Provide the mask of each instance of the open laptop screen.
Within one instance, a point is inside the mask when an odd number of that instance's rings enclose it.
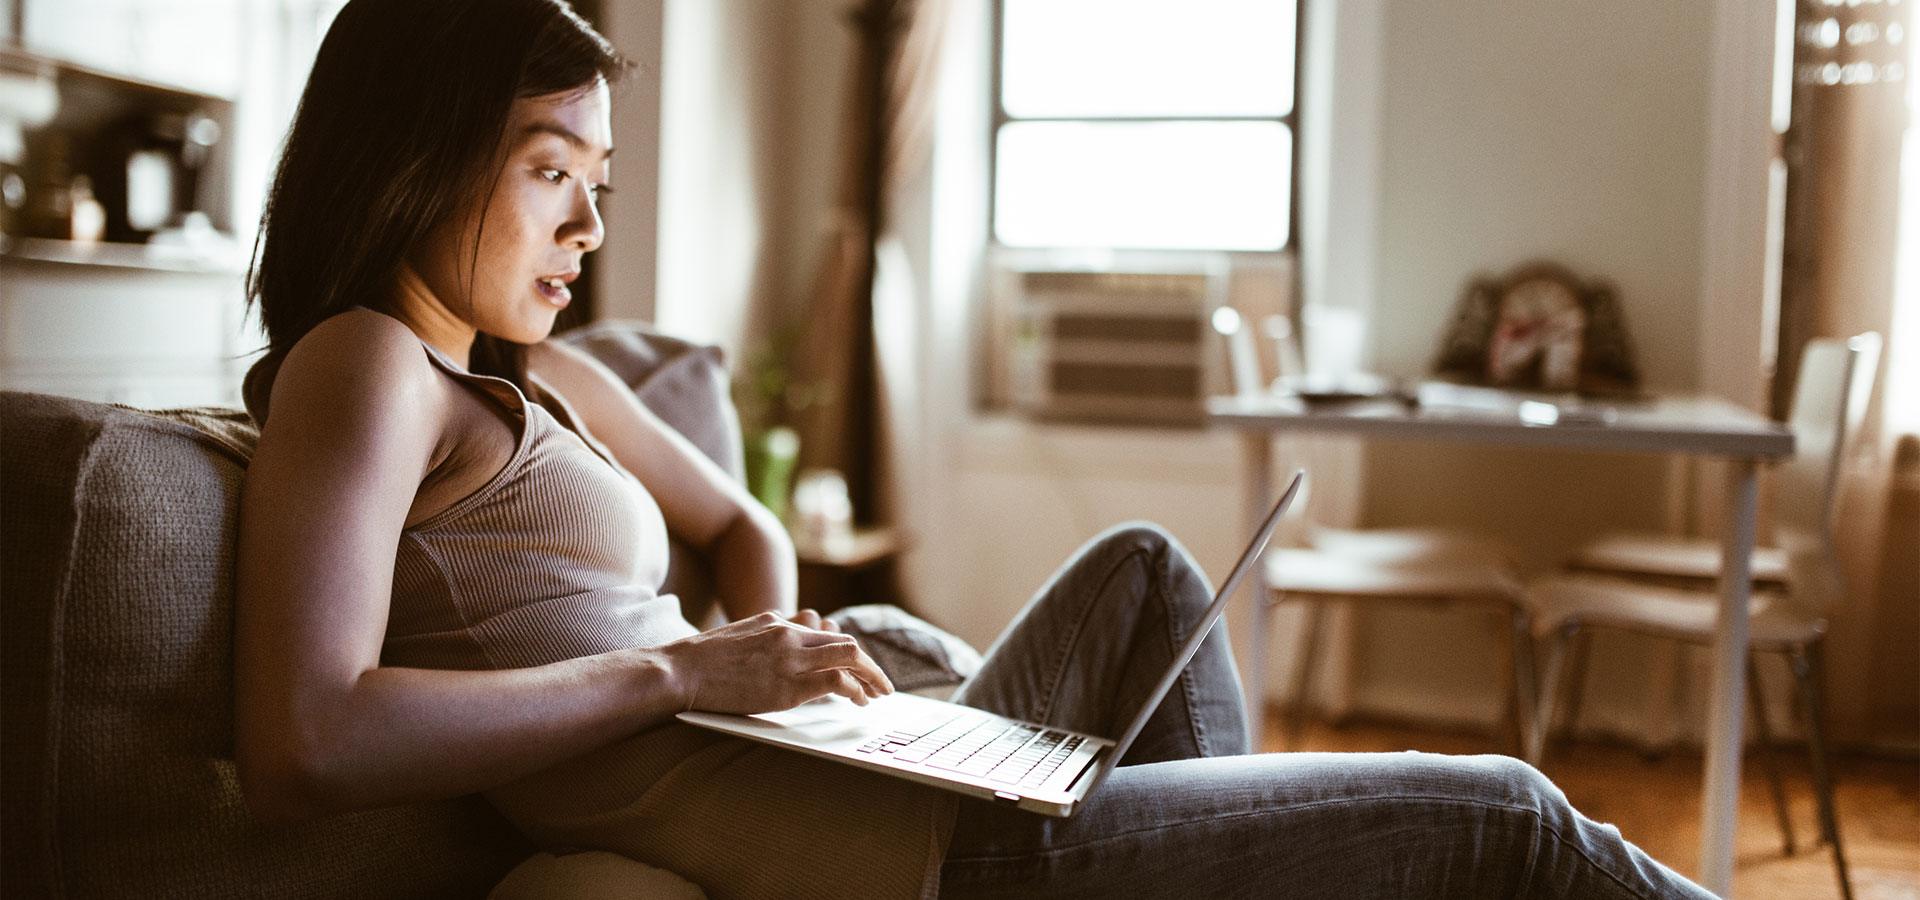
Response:
[[[1089,793],[1094,790],[1129,749],[1177,678],[1190,662],[1222,616],[1229,600],[1261,555],[1278,523],[1302,486],[1305,476],[1304,470],[1296,470],[1287,487],[1264,520],[1225,581],[1219,589],[1202,619],[1175,656],[1173,663],[1146,699],[1119,740],[1097,767]]]

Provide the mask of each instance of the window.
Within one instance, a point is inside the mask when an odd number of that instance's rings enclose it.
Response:
[[[1296,0],[1001,0],[992,226],[995,239],[1007,246],[1277,251],[1291,244],[1295,142]]]

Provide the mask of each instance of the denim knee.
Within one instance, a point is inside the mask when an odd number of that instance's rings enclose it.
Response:
[[[1477,777],[1475,789],[1483,800],[1533,810],[1546,818],[1559,806],[1565,804],[1564,794],[1545,775],[1532,765],[1510,756],[1488,754],[1462,758],[1463,762],[1471,768]]]
[[[1170,547],[1177,546],[1177,541],[1157,523],[1141,520],[1133,520],[1115,525],[1107,529],[1094,538],[1093,543],[1104,550],[1121,554],[1136,551],[1144,552],[1150,556],[1164,556]]]
[[[1092,544],[1105,554],[1124,556],[1136,552],[1143,553],[1149,564],[1148,568],[1158,581],[1157,587],[1165,594],[1176,596],[1195,594],[1200,607],[1204,608],[1210,596],[1205,577],[1198,564],[1184,546],[1160,525],[1148,521],[1136,520],[1121,523],[1108,529],[1095,538]],[[1193,592],[1177,590],[1178,582],[1187,577],[1197,579],[1200,590]]]

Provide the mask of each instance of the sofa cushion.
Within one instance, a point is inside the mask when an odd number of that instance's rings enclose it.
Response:
[[[569,331],[558,338],[589,353],[620,377],[650,411],[686,438],[736,480],[743,479],[743,448],[737,412],[731,399],[730,380],[722,351],[718,347],[693,343],[657,333],[643,323],[610,319]]]
[[[13,896],[251,896],[374,897],[479,896],[532,850],[501,817],[478,798],[415,804],[272,829],[254,824],[241,799],[232,761],[231,634],[234,530],[242,465],[235,448],[181,421],[82,401],[0,392],[0,590],[4,590],[4,748],[0,771],[4,808],[4,893]],[[200,425],[232,426],[230,414],[208,413]]]
[[[840,609],[826,616],[845,633],[850,634],[889,677],[896,689],[944,699],[956,688],[979,671],[985,662],[980,653],[960,638],[908,613],[899,607],[887,604],[864,604]]]

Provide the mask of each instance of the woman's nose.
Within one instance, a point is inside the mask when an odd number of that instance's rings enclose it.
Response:
[[[557,235],[558,241],[564,246],[584,252],[591,252],[600,246],[604,238],[604,224],[597,208],[597,202],[588,186],[582,184],[575,194],[575,200],[567,220],[561,227]]]

